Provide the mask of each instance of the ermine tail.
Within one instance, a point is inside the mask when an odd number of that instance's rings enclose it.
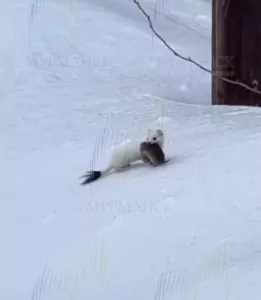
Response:
[[[85,180],[80,184],[83,185],[84,185],[92,182],[98,179],[103,175],[106,173],[107,173],[112,169],[111,167],[107,167],[105,170],[101,171],[97,171],[93,170],[86,173],[82,176],[79,178],[85,178]]]

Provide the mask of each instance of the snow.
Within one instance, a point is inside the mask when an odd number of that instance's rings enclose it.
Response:
[[[2,0],[0,14],[1,25],[0,72],[1,76],[0,95],[0,137],[1,141],[0,156],[0,232],[1,238],[0,267],[0,298],[5,300],[120,299],[156,299],[235,300],[259,299],[261,268],[259,262],[261,258],[260,223],[261,215],[259,171],[261,167],[259,158],[261,139],[261,113],[259,108],[235,107],[214,107],[210,105],[211,79],[207,73],[173,56],[151,33],[145,20],[135,5],[129,0],[50,1]],[[210,2],[201,0],[152,1],[144,0],[140,2],[151,15],[157,29],[172,46],[182,54],[189,56],[209,68],[211,63],[211,23]],[[148,127],[163,127],[166,134],[165,155],[172,160],[167,164],[157,168],[138,163],[130,170],[109,175],[90,185],[80,186],[80,176],[91,168],[99,169],[105,166],[111,146],[125,139],[145,136]]]

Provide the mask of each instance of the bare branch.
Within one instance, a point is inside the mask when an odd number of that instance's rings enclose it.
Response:
[[[261,91],[255,88],[253,88],[237,80],[236,81],[228,79],[228,78],[223,77],[216,75],[212,73],[212,74],[225,82],[226,82],[236,85],[240,86],[244,88],[257,94],[261,95]]]
[[[142,13],[147,20],[150,28],[151,30],[158,39],[176,56],[195,65],[204,71],[217,77],[221,80],[225,82],[240,86],[248,90],[257,94],[261,95],[261,91],[255,88],[253,88],[243,83],[238,80],[233,80],[220,76],[216,73],[214,71],[214,73],[210,70],[203,66],[199,63],[189,57],[185,57],[180,54],[169,45],[164,39],[155,29],[152,22],[150,17],[146,12],[139,2],[136,0],[132,0],[133,2],[138,8]]]

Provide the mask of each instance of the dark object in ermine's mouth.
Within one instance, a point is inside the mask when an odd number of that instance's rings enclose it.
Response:
[[[153,166],[157,166],[166,162],[164,153],[160,146],[156,143],[150,144],[152,143],[144,142],[142,144],[141,142],[140,149],[141,155],[145,163],[149,163],[153,165]]]

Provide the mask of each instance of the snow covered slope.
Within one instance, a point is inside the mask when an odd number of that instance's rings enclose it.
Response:
[[[204,300],[237,299],[259,299],[261,270],[259,262],[261,258],[260,221],[261,214],[259,172],[260,132],[261,114],[259,109],[216,107],[209,106],[210,92],[210,77],[201,71],[173,57],[151,34],[139,12],[129,1],[75,1],[70,20],[70,3],[61,1],[34,1],[34,7],[41,8],[38,12],[32,10],[31,1],[3,1],[0,12],[2,45],[0,49],[1,75],[0,100],[0,181],[0,232],[1,240],[0,263],[0,299],[10,300],[117,299],[196,299]],[[165,153],[172,160],[163,167],[153,168],[143,165],[135,165],[132,170],[107,176],[88,186],[80,186],[79,176],[91,167],[100,168],[105,165],[109,147],[126,137],[145,136],[148,127],[155,124],[164,107],[166,117],[163,123],[167,138]],[[166,8],[154,17],[157,27],[176,49],[210,66],[210,25],[209,2],[180,1],[164,2]],[[153,14],[155,3],[151,1],[143,1],[144,7]]]

